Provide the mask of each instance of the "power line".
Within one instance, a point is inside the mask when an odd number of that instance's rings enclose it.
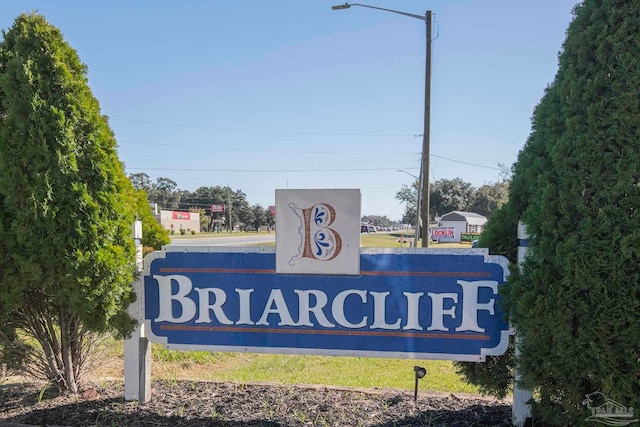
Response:
[[[176,171],[205,172],[240,172],[244,173],[253,172],[264,172],[268,173],[283,172],[348,172],[371,171],[382,171],[402,169],[418,169],[418,167],[377,168],[347,169],[294,169],[290,170],[286,169],[212,169],[169,168],[155,168],[133,167],[127,167],[127,169],[134,170]],[[467,165],[477,167],[501,171],[501,168],[458,160],[442,156],[431,154],[431,156],[444,160]]]
[[[252,152],[292,153],[301,154],[339,154],[343,155],[347,154],[360,155],[419,155],[419,152],[391,152],[359,151],[348,152],[342,151],[322,151],[300,150],[288,150],[264,148],[265,149],[226,147],[219,147],[199,145],[168,144],[158,143],[139,142],[127,141],[118,141],[126,144],[173,147],[200,149],[214,149],[217,151],[229,151]]]
[[[452,162],[464,164],[472,166],[486,168],[488,169],[501,170],[500,168],[468,162],[449,158],[433,154],[430,156],[434,157]]]
[[[409,167],[377,168],[338,169],[209,169],[187,168],[153,168],[131,167],[127,166],[126,169],[133,170],[167,171],[201,172],[230,172],[253,173],[280,173],[289,172],[293,173],[300,172],[353,172],[376,171],[394,171],[400,169],[419,169],[416,167]]]
[[[373,137],[415,137],[415,134],[371,134],[349,133],[320,132],[316,131],[301,131],[279,130],[254,129],[248,128],[239,128],[225,127],[206,125],[198,125],[174,123],[150,121],[116,118],[110,117],[110,120],[115,121],[120,121],[134,123],[148,124],[164,126],[192,128],[209,129],[228,131],[234,131],[258,133],[281,134],[304,135],[331,136],[350,136]]]
[[[130,141],[118,141],[126,144],[141,145],[175,147],[201,149],[210,149],[230,151],[249,152],[263,152],[305,154],[332,154],[377,155],[420,155],[420,152],[391,152],[359,151],[355,152],[333,151],[289,150],[282,150],[267,148],[263,149],[249,148],[199,146],[195,145],[173,144],[154,143]],[[417,138],[422,136],[422,134],[371,134],[316,132],[270,130],[231,128],[199,125],[176,124],[160,122],[112,118],[111,120],[169,126],[218,129],[221,130],[254,132],[295,134],[306,135],[343,136],[387,137],[408,137]],[[497,170],[502,170],[497,167],[474,163],[442,156],[430,153],[430,156],[444,160],[476,167]],[[151,168],[129,168],[140,170],[144,169],[155,170]],[[234,170],[230,170],[227,172],[234,172]],[[368,169],[371,170],[381,170],[379,169]],[[244,172],[241,169],[237,172]]]

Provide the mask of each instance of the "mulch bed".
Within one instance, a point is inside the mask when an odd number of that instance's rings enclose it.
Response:
[[[0,388],[0,427],[23,424],[42,426],[225,426],[229,427],[252,426],[412,426],[510,426],[511,407],[508,403],[472,395],[459,396],[421,392],[416,403],[412,392],[397,390],[360,390],[317,387],[183,381],[153,381],[151,402],[145,403],[123,401],[123,384],[112,382],[96,385],[79,396],[60,396],[53,390],[42,390],[30,385],[6,385]]]

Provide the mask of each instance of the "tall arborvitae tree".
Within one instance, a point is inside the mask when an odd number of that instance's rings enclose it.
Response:
[[[535,195],[538,189],[548,187],[545,182],[552,167],[548,151],[547,143],[552,144],[561,132],[562,126],[556,108],[558,104],[553,87],[549,87],[535,111],[532,118],[532,131],[513,168],[513,175],[509,187],[509,201],[500,207],[489,219],[480,237],[479,246],[488,248],[491,254],[505,256],[510,262],[510,271],[509,286],[503,287],[501,291],[505,305],[511,307],[519,297],[518,293],[519,287],[510,286],[518,280],[517,259],[517,221],[522,218],[527,207],[535,202]],[[514,359],[513,346],[509,345],[509,349],[504,355],[495,357],[489,356],[485,363],[457,362],[455,364],[459,373],[463,375],[467,381],[479,387],[482,392],[501,398],[505,397],[511,390],[514,379],[513,373]],[[512,318],[518,316],[514,309],[510,314]]]
[[[511,320],[522,338],[520,365],[527,385],[537,391],[533,414],[548,424],[563,425],[583,424],[589,413],[581,403],[587,394],[597,391],[628,407],[640,408],[640,203],[640,0],[586,0],[574,10],[575,17],[568,30],[555,81],[539,107],[529,143],[521,155],[514,176],[511,190],[515,213],[521,212],[531,237],[530,255],[521,274],[514,282],[509,296]]]
[[[149,251],[153,249],[160,250],[162,246],[170,243],[169,233],[155,218],[151,207],[148,201],[147,194],[144,190],[137,190],[133,189],[136,206],[136,218],[142,222],[142,244],[145,248],[145,251]]]
[[[36,353],[47,378],[64,390],[77,393],[86,356],[87,340],[93,332],[114,332],[122,337],[132,330],[134,323],[125,310],[135,297],[131,285],[135,272],[135,251],[131,237],[135,203],[129,182],[117,157],[115,139],[88,86],[86,66],[81,63],[77,54],[63,39],[61,33],[41,16],[34,13],[19,16],[0,42],[0,218],[2,231],[0,285],[0,316],[12,319],[11,325],[34,337],[41,346]]]
[[[482,393],[493,395],[499,398],[503,398],[512,390],[513,380],[514,349],[512,341],[507,350],[502,356],[487,356],[486,361],[481,363],[471,362],[454,362],[457,372],[463,376],[465,380],[479,387]],[[510,262],[511,270],[515,267],[517,260],[517,216],[512,211],[510,203],[506,203],[495,210],[485,226],[479,240],[479,247],[488,248],[491,254],[505,256]]]

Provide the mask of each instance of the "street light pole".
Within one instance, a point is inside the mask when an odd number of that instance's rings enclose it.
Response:
[[[346,3],[343,5],[332,6],[333,10],[347,9],[353,6],[357,6],[390,12],[406,16],[424,21],[426,25],[426,49],[425,84],[425,98],[424,119],[423,140],[418,195],[418,201],[417,212],[420,212],[423,224],[422,231],[422,247],[428,247],[430,238],[429,233],[429,223],[430,225],[429,210],[430,205],[429,182],[430,134],[430,109],[431,87],[431,72],[432,16],[431,10],[426,11],[425,16],[407,13],[395,10],[383,8],[356,3]],[[416,229],[419,229],[419,222],[417,220]]]
[[[420,175],[421,181],[420,187],[422,192],[422,199],[424,199],[422,216],[423,220],[422,237],[422,247],[428,247],[430,240],[430,187],[429,183],[430,161],[430,130],[431,68],[432,44],[432,12],[427,10],[425,15],[426,31],[426,52],[425,75],[425,98],[424,119],[423,140],[421,173]],[[426,181],[426,185],[422,184]]]
[[[399,168],[398,172],[402,172],[411,176],[418,180],[418,185],[416,197],[417,201],[416,204],[416,208],[414,236],[414,241],[413,248],[417,247],[419,239],[420,233],[420,208],[421,202],[420,204],[421,196],[420,191],[422,183],[422,173],[420,173],[420,178],[404,170],[400,169]]]

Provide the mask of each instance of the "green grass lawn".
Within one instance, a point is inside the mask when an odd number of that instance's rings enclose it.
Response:
[[[409,229],[407,233],[396,232],[392,233],[361,233],[361,247],[372,248],[407,248],[412,247],[414,239],[414,234]],[[471,248],[471,243],[443,243],[431,242],[429,248]],[[275,246],[275,242],[265,242],[252,245],[253,246]],[[244,235],[252,235],[248,233]],[[234,234],[234,236],[241,234]],[[229,236],[227,233],[225,236]]]
[[[426,367],[427,375],[420,383],[420,388],[426,390],[459,393],[478,393],[478,389],[466,383],[456,372],[451,361],[393,359],[354,357],[315,356],[244,353],[221,353],[174,351],[165,350],[159,345],[152,345],[152,351],[154,376],[169,379],[179,379],[279,383],[288,385],[305,384],[361,388],[395,388],[412,390],[414,386],[414,365]]]
[[[252,231],[254,232],[234,231],[232,234],[227,231],[221,231],[219,232],[199,232],[195,234],[187,233],[185,235],[181,235],[179,232],[169,236],[173,239],[192,239],[205,238],[228,237],[250,236],[261,235],[274,235],[275,231],[267,232],[262,231],[258,232]]]
[[[380,233],[361,233],[361,247],[386,248],[392,247],[397,248],[401,247],[406,248],[412,247],[414,239],[414,233],[411,229],[406,232]],[[431,242],[429,245],[430,248],[470,248],[472,243],[443,243]]]

